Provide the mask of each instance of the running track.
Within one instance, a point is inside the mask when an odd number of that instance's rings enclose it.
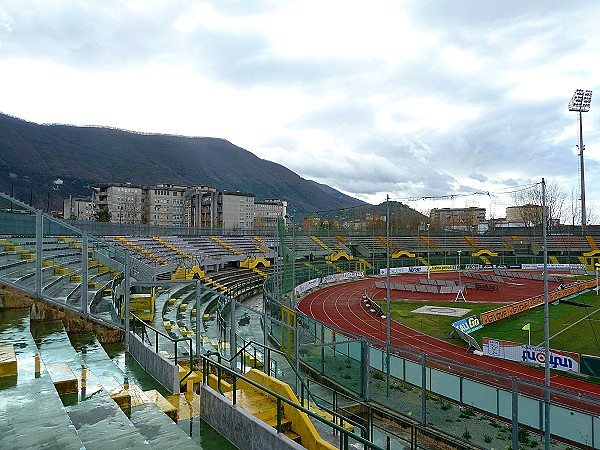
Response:
[[[366,291],[371,298],[381,299],[385,299],[385,290],[375,288],[374,278],[328,286],[307,295],[297,306],[305,314],[355,334],[382,341],[385,346],[387,320],[371,313],[363,307],[362,296]],[[501,374],[501,378],[485,374],[473,369],[454,367],[444,365],[443,370],[473,378],[495,386],[510,390],[510,377],[516,377],[520,379],[544,384],[544,371],[512,362],[487,356],[479,356],[466,351],[464,347],[460,347],[429,336],[402,325],[395,321],[391,321],[391,345],[438,356]],[[550,383],[552,387],[567,390],[579,395],[586,395],[600,399],[600,386],[571,378],[551,373]],[[574,402],[575,398],[571,395],[564,396],[553,390],[551,399],[553,403],[565,404],[579,409],[597,413],[598,403],[594,401],[582,402]],[[519,389],[522,393],[526,391],[536,397],[543,397],[543,389],[520,384]],[[394,276],[391,281],[409,283],[404,276]],[[406,296],[412,294],[404,291],[391,291],[396,295]],[[435,303],[431,298],[431,293],[427,304]],[[397,301],[402,299],[392,297],[392,301]],[[538,285],[536,295],[539,291],[540,281]],[[377,278],[382,282],[386,278]]]

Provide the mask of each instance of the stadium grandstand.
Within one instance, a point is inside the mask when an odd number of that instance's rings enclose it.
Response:
[[[295,308],[301,284],[317,280],[377,276],[388,267],[449,265],[475,279],[468,271],[505,268],[543,263],[541,233],[494,235],[437,231],[423,235],[335,232],[298,229],[217,233],[207,229],[163,233],[155,226],[150,234],[140,227],[103,224],[101,235],[94,232],[94,222],[68,222],[55,219],[0,193],[0,392],[2,416],[12,418],[0,425],[0,448],[93,448],[109,441],[119,448],[180,446],[184,448],[244,448],[244,442],[260,439],[272,448],[348,448],[348,444],[383,450],[390,441],[413,448],[411,443],[436,441],[455,448],[473,448],[469,438],[428,422],[374,398],[383,365],[365,366],[366,355],[381,356],[381,343],[371,343],[302,315]],[[591,270],[600,259],[599,235],[548,235],[549,261]],[[415,415],[425,415],[425,385],[419,385],[424,357],[410,352],[404,354],[405,383],[411,381],[418,397]],[[94,419],[99,407],[109,411],[107,422]],[[110,352],[108,347],[124,343],[127,352]],[[411,436],[383,424],[385,420],[393,421]],[[312,362],[313,350],[332,355]],[[517,421],[517,425],[536,429],[538,424]],[[412,390],[395,383],[398,395]],[[131,367],[136,366],[155,379],[149,380]],[[462,408],[469,404],[452,397],[451,401]],[[563,440],[574,446],[579,442],[566,436]],[[434,287],[456,293],[451,286]],[[438,406],[450,401],[439,396]]]

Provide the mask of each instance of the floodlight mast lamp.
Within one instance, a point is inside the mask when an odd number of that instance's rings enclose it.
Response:
[[[585,190],[584,165],[584,160],[583,153],[584,149],[582,127],[582,112],[588,112],[590,108],[592,95],[592,91],[590,90],[577,89],[568,105],[569,111],[577,111],[579,114],[579,151],[580,161],[581,203],[581,219],[582,233],[585,228],[587,220],[586,217]]]

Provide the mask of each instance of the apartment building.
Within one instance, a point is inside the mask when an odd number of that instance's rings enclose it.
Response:
[[[274,229],[278,219],[287,216],[287,202],[277,199],[267,199],[264,201],[254,201],[254,228],[259,229]]]
[[[77,220],[90,221],[95,220],[92,202],[91,198],[71,197],[71,196],[63,201],[63,218],[71,220]]]
[[[222,210],[222,228],[230,230],[237,230],[252,229],[254,226],[254,215],[255,195],[248,193],[225,191],[221,194],[222,202],[221,206]]]
[[[95,194],[92,200],[94,213],[98,213],[101,210],[106,210],[110,215],[110,221],[113,222],[127,224],[138,224],[142,223],[143,216],[142,212],[143,194],[143,187],[129,183],[109,183],[93,186]]]
[[[273,228],[278,218],[286,216],[287,202],[276,199],[268,199],[264,201],[255,201],[254,194],[235,191],[219,191],[215,188],[201,185],[191,186],[160,184],[153,186],[138,186],[127,183],[110,183],[93,186],[94,194],[93,199],[64,199],[63,218],[74,218],[81,220],[96,220],[96,214],[104,212],[106,219],[112,222],[126,224],[146,224],[159,226],[201,228],[220,230],[245,230],[257,227],[263,229]]]
[[[155,186],[143,188],[142,209],[142,221],[147,224],[160,226],[183,227],[185,222],[184,205],[184,195],[187,189],[185,186],[165,184],[159,184]]]
[[[184,222],[185,226],[193,228],[199,228],[222,229],[222,212],[221,207],[222,201],[222,197],[216,188],[199,185],[197,186],[189,187],[185,190],[184,197]]]
[[[464,231],[478,231],[481,225],[486,223],[486,209],[477,207],[469,207],[465,208],[435,208],[430,211],[430,222],[432,229],[450,229]]]

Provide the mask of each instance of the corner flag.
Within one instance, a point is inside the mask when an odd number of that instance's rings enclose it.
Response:
[[[521,328],[523,329],[521,330],[530,331],[530,323],[528,323]]]

